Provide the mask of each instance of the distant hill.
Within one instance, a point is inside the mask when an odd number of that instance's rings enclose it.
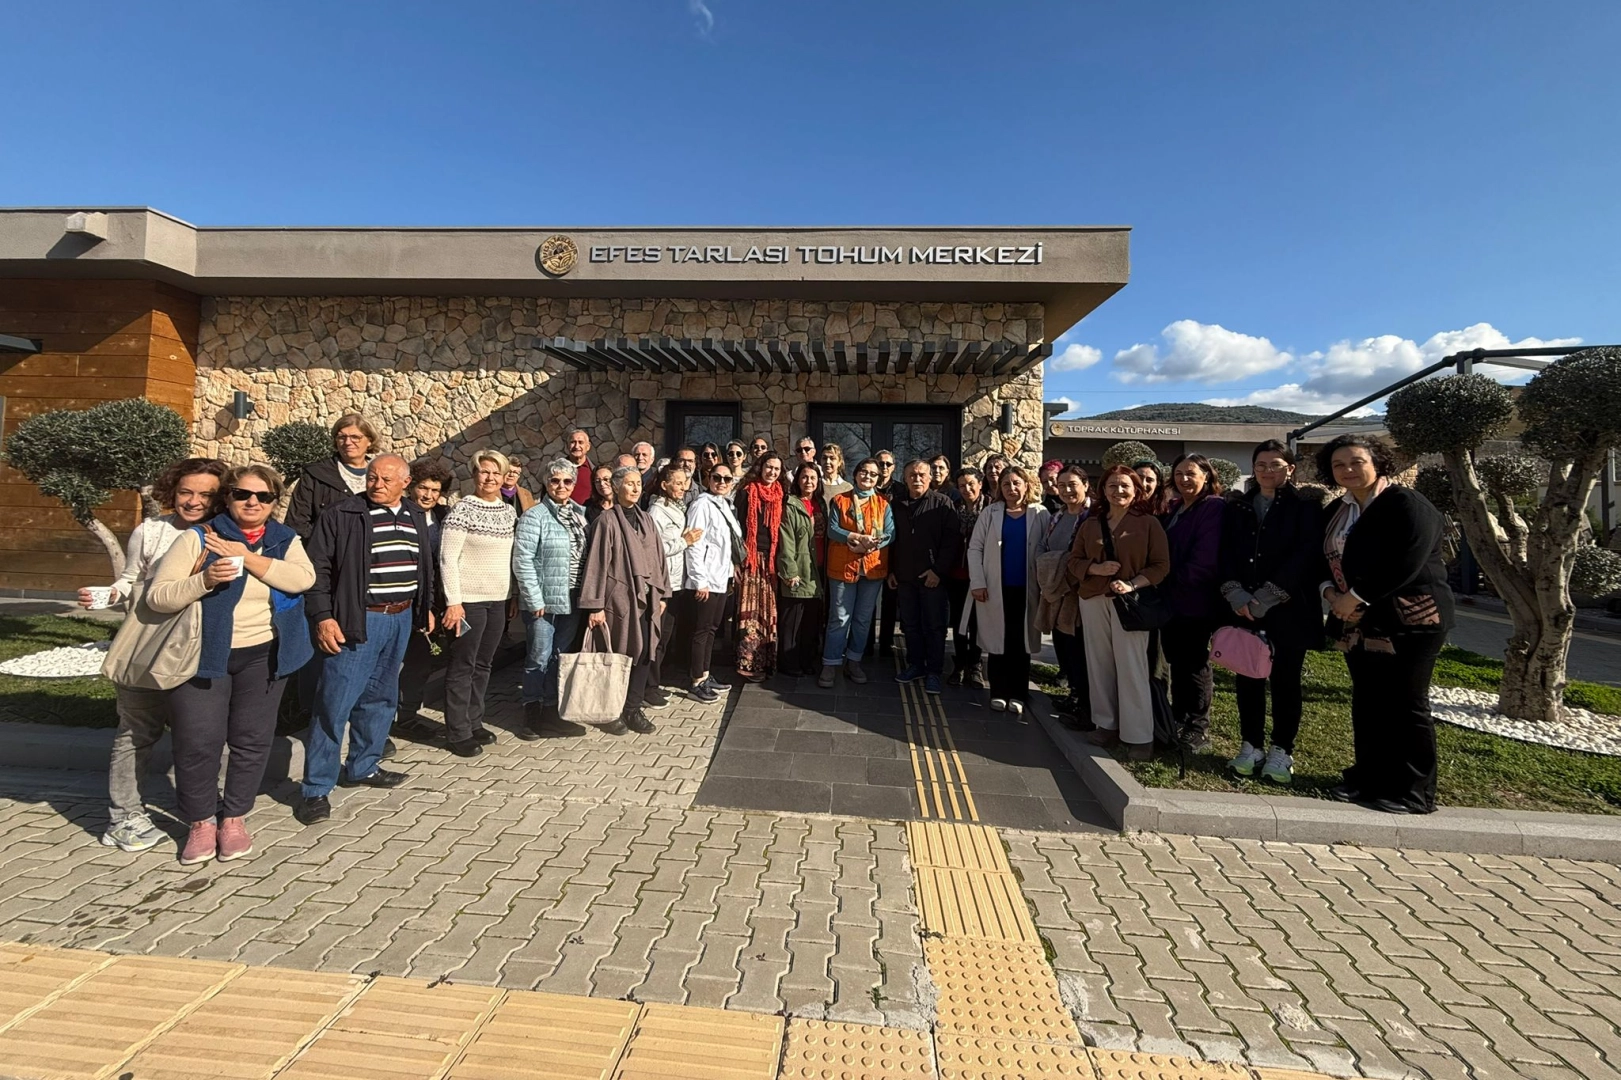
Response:
[[[1317,419],[1317,416],[1260,406],[1218,406],[1199,403],[1160,403],[1096,414],[1088,419],[1157,422],[1206,423],[1302,423]]]

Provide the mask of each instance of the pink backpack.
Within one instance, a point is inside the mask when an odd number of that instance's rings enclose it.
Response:
[[[1222,626],[1215,631],[1212,647],[1212,661],[1240,676],[1258,679],[1268,678],[1272,668],[1272,648],[1263,634],[1237,626]]]

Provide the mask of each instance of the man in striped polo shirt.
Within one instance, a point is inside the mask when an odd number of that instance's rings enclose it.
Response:
[[[302,799],[294,809],[296,819],[307,825],[330,817],[329,795],[334,786],[397,787],[407,775],[380,768],[382,753],[397,710],[398,677],[411,632],[432,629],[433,563],[427,542],[427,522],[419,506],[402,497],[411,475],[406,461],[395,455],[382,455],[369,464],[365,493],[337,502],[319,518],[307,550],[316,572],[316,583],[305,595],[305,608],[317,649],[324,655],[307,739]],[[349,735],[349,758],[339,766],[346,727]]]

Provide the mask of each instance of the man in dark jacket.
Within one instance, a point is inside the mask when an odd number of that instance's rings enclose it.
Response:
[[[335,503],[365,491],[369,455],[377,440],[376,430],[371,423],[358,413],[349,413],[339,418],[332,427],[334,456],[306,467],[298,478],[283,523],[293,529],[307,548],[316,523],[324,510]]]
[[[411,474],[404,458],[383,454],[369,465],[365,492],[329,506],[317,524],[307,550],[317,578],[303,600],[317,650],[325,658],[317,684],[307,742],[302,798],[294,814],[305,825],[330,816],[328,796],[335,785],[393,787],[404,781],[405,775],[378,767],[398,705],[398,674],[413,630],[431,629],[434,576],[426,516],[413,501],[402,498]],[[349,758],[340,771],[340,754],[346,726],[349,731]]]
[[[890,580],[896,587],[899,615],[907,650],[907,668],[897,675],[897,681],[908,682],[923,678],[927,693],[938,696],[942,692],[946,629],[949,617],[949,596],[944,582],[960,558],[962,538],[958,514],[948,496],[933,487],[930,463],[914,459],[904,469],[905,496],[891,504],[896,529],[889,550]]]

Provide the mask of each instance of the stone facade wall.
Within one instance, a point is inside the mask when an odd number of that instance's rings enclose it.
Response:
[[[561,451],[567,431],[578,425],[593,434],[593,460],[605,460],[644,438],[662,450],[665,401],[738,401],[744,437],[766,432],[784,452],[807,429],[808,403],[962,405],[964,459],[973,464],[991,450],[1007,452],[1028,464],[1038,464],[1042,439],[1041,367],[1015,377],[720,373],[576,372],[535,352],[538,339],[657,336],[864,343],[934,340],[1041,342],[1043,310],[1039,303],[889,303],[777,300],[639,300],[442,297],[228,297],[204,299],[197,367],[197,438],[201,451],[236,461],[247,460],[266,428],[294,419],[324,424],[353,409],[377,420],[386,449],[410,457],[438,453],[464,469],[474,450],[490,446],[525,457],[532,466]],[[247,391],[257,411],[244,422],[233,419],[229,407],[237,390]],[[1003,401],[1015,404],[1015,433],[1006,439],[996,430]],[[629,425],[629,401],[642,406],[638,426]]]

